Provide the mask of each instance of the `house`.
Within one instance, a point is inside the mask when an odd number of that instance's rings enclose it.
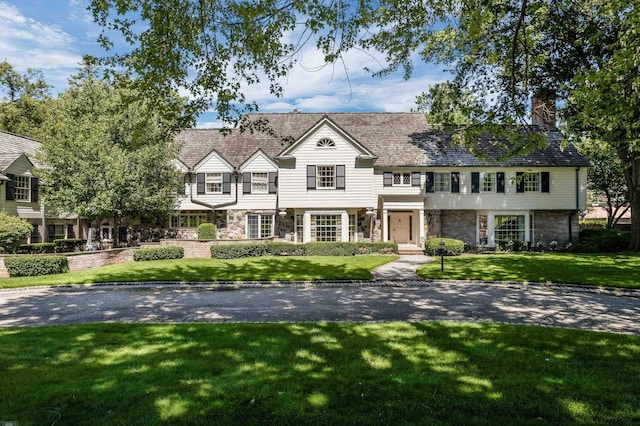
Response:
[[[472,245],[496,246],[511,241],[548,244],[552,239],[563,245],[578,240],[579,212],[586,209],[587,162],[572,145],[563,149],[559,131],[539,129],[550,142],[547,148],[501,162],[482,159],[453,143],[450,136],[428,125],[421,113],[294,113],[251,114],[245,119],[269,130],[265,132],[209,129],[191,129],[180,132],[176,137],[182,146],[176,165],[184,173],[184,188],[170,226],[178,229],[182,237],[194,237],[198,224],[205,222],[216,223],[220,239],[243,239],[270,238],[299,243],[314,241],[390,241],[420,247],[428,237],[447,237],[460,239]],[[484,137],[479,140],[481,150],[492,152],[495,138]]]
[[[33,232],[28,239],[27,243],[50,242],[56,239],[79,238],[86,238],[86,222],[80,219],[74,214],[50,215],[41,194],[41,184],[34,170],[41,166],[37,160],[36,155],[42,144],[33,139],[16,135],[5,131],[0,131],[0,209],[11,215],[26,219],[33,227]]]

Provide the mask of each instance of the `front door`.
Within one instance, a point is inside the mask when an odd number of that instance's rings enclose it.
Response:
[[[411,213],[405,212],[400,213],[396,212],[397,213],[391,213],[389,217],[390,227],[390,235],[389,240],[399,244],[408,244],[411,240]]]

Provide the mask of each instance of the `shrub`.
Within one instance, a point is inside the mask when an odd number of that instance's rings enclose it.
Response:
[[[84,241],[80,239],[56,239],[52,242],[55,246],[55,252],[67,252],[80,251]]]
[[[464,242],[460,240],[448,238],[433,238],[425,241],[425,250],[427,254],[433,256],[437,254],[437,251],[440,247],[440,242],[444,242],[447,256],[453,256],[458,255],[464,252]]]
[[[0,247],[2,247],[4,251],[11,253],[15,253],[18,248],[33,231],[33,226],[23,219],[18,217],[9,215],[3,211],[0,211]]]
[[[134,261],[166,260],[167,259],[179,259],[184,257],[184,248],[175,246],[168,246],[170,247],[152,248],[145,248],[139,249],[134,252]]]
[[[56,251],[56,247],[54,243],[34,243],[32,244],[24,244],[19,247],[17,251],[18,253],[31,254],[38,254],[53,253]]]
[[[306,249],[305,245],[299,244],[290,243],[282,242],[272,242],[267,244],[267,252],[272,255],[277,256],[304,256],[306,253]]]
[[[232,244],[230,245],[213,245],[210,250],[212,258],[226,259],[263,256],[267,254],[267,244]]]
[[[357,254],[398,254],[398,247],[397,243],[387,242],[360,242],[356,243],[357,247]]]
[[[216,225],[211,223],[203,223],[199,225],[198,230],[198,239],[208,240],[217,238],[216,237]]]
[[[309,256],[354,256],[357,252],[357,244],[349,242],[311,242],[306,244],[306,254]]]
[[[592,242],[587,242],[583,243],[577,243],[572,245],[568,250],[571,253],[595,253],[599,252],[599,250],[596,244]]]
[[[607,222],[606,220],[597,220],[593,221],[586,221],[580,222],[580,229],[581,231],[588,230],[601,230],[606,228]]]
[[[621,252],[628,249],[630,242],[630,233],[627,231],[622,231],[614,229],[588,229],[580,232],[580,239],[582,244],[590,243],[596,246],[600,252]]]
[[[68,272],[68,264],[66,256],[17,256],[15,257],[9,257],[4,259],[5,266],[11,277],[26,276],[35,276],[57,274]]]

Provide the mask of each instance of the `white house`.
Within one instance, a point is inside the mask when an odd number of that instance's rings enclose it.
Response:
[[[440,236],[460,239],[472,245],[484,244],[491,247],[508,240],[547,244],[554,239],[560,244],[577,241],[579,212],[586,210],[587,162],[572,145],[562,149],[558,131],[543,132],[550,144],[547,148],[501,162],[484,160],[453,144],[450,136],[428,125],[421,113],[293,113],[248,115],[248,122],[260,122],[267,132],[207,129],[184,130],[176,136],[182,147],[177,163],[185,177],[185,189],[170,225],[186,236],[193,236],[199,223],[210,222],[217,224],[219,239],[272,238],[295,242],[326,241],[389,241],[421,247],[426,239]],[[494,138],[481,137],[478,145],[489,154],[495,149]]]

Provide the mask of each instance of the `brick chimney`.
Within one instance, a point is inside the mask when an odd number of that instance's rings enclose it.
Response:
[[[531,100],[531,121],[532,125],[538,125],[544,130],[556,129],[556,111],[555,98],[551,93],[551,96],[542,96],[539,94],[533,96]]]

